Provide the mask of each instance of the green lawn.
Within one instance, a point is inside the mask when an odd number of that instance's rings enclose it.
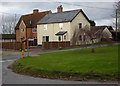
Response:
[[[77,80],[79,80],[79,78],[83,78],[84,77],[92,79],[98,78],[103,79],[109,79],[114,78],[112,79],[117,79],[118,71],[118,46],[116,45],[114,46],[109,46],[105,47],[95,48],[95,53],[91,53],[91,49],[85,49],[77,50],[65,51],[49,53],[40,54],[40,56],[25,57],[24,59],[20,59],[14,62],[13,66],[12,64],[12,69],[17,72],[22,72],[20,73],[26,74],[44,77],[68,77],[66,78],[73,77],[77,77]]]

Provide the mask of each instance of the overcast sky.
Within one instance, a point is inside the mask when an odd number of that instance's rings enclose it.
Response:
[[[60,5],[64,6],[63,7],[63,11],[72,10],[78,9],[82,9],[88,17],[90,20],[94,20],[95,21],[97,25],[109,25],[113,26],[113,23],[115,19],[112,17],[115,13],[114,14],[115,2],[112,0],[108,0],[112,2],[110,2],[106,1],[108,2],[77,2],[80,0],[76,0],[76,2],[67,2],[63,3],[55,2],[22,2],[26,0],[20,0],[20,2],[14,2],[14,0],[11,2],[7,2],[9,1],[5,0],[1,2],[0,3],[0,14],[5,15],[12,15],[17,14],[17,16],[19,16],[27,14],[32,13],[33,9],[39,9],[40,12],[44,11],[51,10],[53,13],[57,11],[57,7]],[[104,1],[106,0],[102,0],[100,1]],[[66,3],[68,4],[65,4]]]

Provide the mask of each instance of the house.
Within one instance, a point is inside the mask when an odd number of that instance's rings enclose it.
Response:
[[[113,38],[112,33],[113,29],[112,26],[91,26],[92,29],[102,30],[103,32],[107,33],[108,36],[111,40]]]
[[[2,42],[15,42],[16,40],[16,34],[1,34],[2,38]]]
[[[16,34],[16,41],[19,42],[26,41],[26,43],[28,38],[33,39],[34,39],[33,43],[31,44],[36,45],[37,45],[37,22],[42,19],[45,15],[51,13],[51,11],[38,12],[40,11],[37,9],[33,10],[33,13],[32,14],[22,15],[19,20],[15,28]]]
[[[53,13],[45,15],[37,24],[37,35],[38,45],[42,45],[42,42],[51,42],[55,41],[53,42],[66,41],[70,41],[71,43],[71,39],[73,35],[75,29],[78,28],[82,28],[87,25],[90,26],[90,22],[88,18],[85,14],[82,9],[74,10],[67,11],[63,11],[63,9],[62,5],[60,6],[58,6],[57,11],[57,13]]]

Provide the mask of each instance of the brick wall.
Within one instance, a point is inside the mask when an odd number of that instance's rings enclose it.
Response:
[[[42,42],[42,49],[56,49],[62,47],[69,47],[70,45],[70,41],[65,41],[67,42],[63,41],[65,42]]]

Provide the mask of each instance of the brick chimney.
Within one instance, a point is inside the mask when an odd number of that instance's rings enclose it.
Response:
[[[58,5],[57,11],[58,13],[63,12],[63,8],[61,4],[59,7]]]
[[[38,13],[40,11],[38,9],[34,9],[33,12],[34,13]]]

